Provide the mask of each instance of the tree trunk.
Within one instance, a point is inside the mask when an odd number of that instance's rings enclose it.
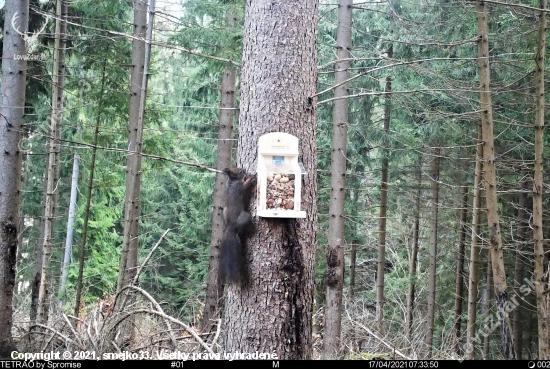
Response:
[[[492,266],[490,253],[487,255],[486,272],[486,282],[485,287],[483,291],[482,302],[482,315],[484,319],[484,322],[487,322],[490,316],[491,287],[491,264]],[[486,324],[482,327],[481,332],[484,338],[482,354],[483,360],[488,360],[489,346],[489,341],[491,332],[489,329],[490,327]]]
[[[441,150],[439,146],[439,142],[436,142],[434,152],[433,174],[432,193],[432,211],[430,245],[429,270],[429,278],[428,293],[427,297],[428,301],[427,322],[427,326],[426,345],[428,349],[427,358],[430,359],[433,357],[433,342],[435,310],[436,277],[437,255],[437,236],[439,197],[439,184],[440,156]]]
[[[12,301],[15,278],[15,266],[16,262],[21,171],[21,152],[18,146],[20,141],[24,115],[27,63],[22,59],[16,60],[16,56],[26,55],[26,45],[21,35],[13,30],[12,23],[13,18],[17,15],[17,19],[13,23],[19,28],[18,32],[26,32],[28,25],[29,0],[6,0],[4,8],[4,25],[1,84],[0,129],[0,297],[0,358],[11,358],[10,353],[16,349],[14,345],[11,331],[13,310]]]
[[[79,270],[76,288],[76,297],[74,314],[77,318],[79,316],[81,296],[83,287],[83,275],[84,263],[86,255],[86,248],[87,234],[92,193],[93,191],[93,183],[95,167],[97,147],[102,111],[104,90],[106,75],[106,67],[107,61],[104,60],[103,70],[100,94],[98,105],[98,111],[96,117],[96,123],[94,135],[94,139],[92,149],[92,155],[90,167],[90,175],[88,181],[88,186],[86,202],[86,206],[84,212],[84,216],[82,232],[79,262]]]
[[[351,298],[355,297],[356,272],[356,263],[357,247],[357,243],[353,242],[351,246],[350,255],[350,279],[348,288],[349,294]]]
[[[385,266],[386,262],[385,255],[386,233],[387,205],[388,179],[388,151],[386,148],[382,161],[381,184],[381,195],[379,223],[379,237],[378,248],[377,271],[377,296],[376,317],[379,330],[383,332],[383,313],[385,301],[384,290]],[[391,77],[387,76],[386,79],[385,92],[387,92],[385,100],[384,130],[387,139],[389,133],[391,118]],[[387,53],[389,58],[393,58],[393,49],[391,45]]]
[[[546,28],[546,16],[547,0],[540,0],[539,27],[537,44],[535,77],[536,99],[535,136],[535,159],[533,193],[533,232],[535,263],[534,270],[535,289],[537,300],[538,333],[539,349],[538,360],[550,360],[550,295],[544,274],[545,255],[543,229],[543,204],[542,200],[543,188],[543,168],[544,160],[543,156],[544,144],[545,89],[544,84],[545,60]]]
[[[221,311],[223,294],[223,285],[219,275],[220,245],[224,230],[223,211],[225,204],[225,196],[227,177],[221,173],[217,173],[214,191],[214,199],[212,217],[212,230],[210,252],[210,260],[206,291],[206,299],[204,311],[203,326],[203,331],[209,331],[214,319],[218,319],[221,315]],[[231,167],[231,159],[235,101],[236,73],[235,69],[228,68],[223,72],[221,84],[221,97],[218,136],[217,169],[221,171],[225,168]]]
[[[476,151],[476,158],[473,197],[472,214],[472,240],[470,254],[469,283],[468,294],[467,342],[465,349],[466,359],[471,360],[475,359],[475,349],[474,345],[476,330],[476,321],[478,293],[479,271],[480,243],[481,239],[480,234],[481,229],[480,225],[481,207],[481,183],[483,172],[483,165],[482,161],[483,155],[483,140],[481,124],[478,124],[478,137]]]
[[[62,273],[59,291],[59,297],[61,301],[65,300],[66,283],[68,278],[69,268],[72,255],[74,232],[74,224],[76,216],[76,212],[78,189],[79,167],[79,157],[77,152],[75,152],[73,164],[73,168],[71,185],[71,189],[68,219],[64,258],[62,268]]]
[[[520,291],[520,287],[526,282],[523,281],[524,269],[524,257],[522,254],[525,249],[524,244],[526,239],[525,234],[525,230],[528,225],[528,219],[526,219],[526,195],[527,187],[526,174],[525,170],[522,170],[521,175],[519,199],[518,204],[517,227],[517,251],[515,257],[514,290],[514,295],[518,304],[516,309],[513,312],[513,331],[514,347],[518,360],[522,360],[522,343],[523,339],[522,335],[523,327],[522,317],[523,313],[523,295]]]
[[[20,288],[22,285],[22,283],[18,283],[19,272],[21,271],[21,263],[23,259],[22,257],[23,237],[24,232],[32,226],[25,227],[25,218],[24,214],[20,215],[19,219],[17,245],[16,266],[15,287],[14,285],[15,290],[14,294],[18,294],[21,292]],[[23,175],[21,184],[23,184],[25,180]],[[23,169],[24,171],[24,166]]]
[[[338,357],[340,345],[343,283],[344,276],[345,204],[346,165],[348,114],[349,103],[347,98],[343,98],[334,101],[333,110],[332,152],[331,159],[331,175],[329,211],[328,241],[327,254],[327,281],[323,359],[334,359]],[[352,20],[352,8],[353,0],[340,0],[338,12],[337,47],[337,60],[345,60],[335,63],[335,82],[334,97],[341,97],[349,95],[349,83],[343,83],[349,78]]]
[[[357,238],[357,223],[354,223],[354,228],[355,228],[354,232],[356,237],[354,239],[351,246],[350,257],[350,271],[349,290],[349,294],[352,299],[355,295],[356,268],[356,258],[358,241]],[[355,214],[358,214],[358,203],[359,191],[355,190],[353,194],[353,202],[355,209]]]
[[[134,0],[134,27],[132,47],[132,63],[129,110],[128,151],[127,160],[123,239],[122,250],[117,287],[119,292],[125,284],[132,280],[137,262],[137,249],[139,226],[140,204],[139,198],[141,181],[141,152],[143,128],[143,121],[139,122],[144,112],[140,111],[142,98],[143,83],[147,76],[144,77],[146,48],[151,46],[142,41],[147,37],[147,18],[148,0]]]
[[[44,187],[41,205],[42,205],[39,233],[36,251],[35,272],[35,276],[32,282],[31,289],[30,318],[30,322],[36,322],[36,317],[38,302],[39,287],[40,285],[43,260],[43,250],[42,246],[44,242],[45,217],[46,209],[47,186],[48,170],[48,165],[44,165],[43,184]]]
[[[532,310],[533,309],[529,309],[529,323],[527,345],[527,349],[529,358],[534,358],[536,357],[535,353],[537,344],[535,342],[538,335],[538,330],[536,316],[536,310],[534,314]],[[536,306],[536,293],[534,294],[531,293],[528,297],[528,306]]]
[[[409,287],[407,297],[407,322],[406,335],[409,341],[411,341],[412,335],[412,330],[413,316],[415,297],[416,275],[419,241],[420,217],[421,201],[422,169],[422,155],[419,160],[417,176],[417,185],[418,187],[416,197],[416,205],[413,236],[413,243],[411,253],[409,268]]]
[[[42,264],[38,294],[37,311],[37,322],[43,324],[47,321],[49,305],[49,278],[50,265],[55,232],[54,225],[57,202],[59,182],[60,145],[62,118],[63,120],[63,96],[65,81],[66,26],[67,8],[66,0],[57,0],[56,10],[55,37],[53,61],[51,110],[50,121],[50,136],[47,179],[45,204],[43,244],[38,246],[42,248]]]
[[[480,84],[482,134],[484,145],[483,153],[484,163],[484,181],[486,185],[486,198],[489,238],[489,246],[491,254],[493,273],[495,298],[499,319],[501,323],[501,330],[502,346],[505,358],[509,360],[516,358],[513,345],[508,315],[505,306],[507,299],[507,293],[506,276],[503,257],[503,249],[499,222],[495,157],[490,77],[487,10],[484,2],[476,0],[477,22],[479,39],[478,44],[478,61]]]
[[[456,279],[455,304],[454,310],[455,312],[455,323],[454,328],[456,340],[454,352],[458,354],[461,340],[461,331],[462,309],[463,302],[464,278],[463,274],[464,270],[464,255],[466,232],[467,209],[468,205],[468,187],[463,187],[463,193],[460,217],[460,226],[458,246],[457,257]]]
[[[301,209],[307,213],[306,219],[272,219],[255,217],[257,231],[246,244],[250,281],[250,285],[244,286],[234,284],[229,287],[226,308],[226,352],[275,352],[280,359],[309,359],[312,355],[312,320],[317,217],[316,104],[315,92],[317,76],[317,34],[318,0],[249,0],[247,4],[245,23],[240,112],[240,130],[237,165],[244,168],[250,173],[256,171],[259,136],[276,130],[297,136],[300,141],[300,159],[308,175],[303,176]],[[256,213],[255,196],[253,196],[251,215]]]

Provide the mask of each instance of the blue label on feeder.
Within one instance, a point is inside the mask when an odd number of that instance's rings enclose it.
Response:
[[[273,163],[276,164],[284,164],[284,156],[273,156]]]

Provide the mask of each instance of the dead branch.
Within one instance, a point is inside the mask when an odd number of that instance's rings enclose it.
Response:
[[[98,348],[95,342],[92,338],[90,331],[90,324],[81,319],[71,315],[68,315],[68,317],[73,319],[77,320],[86,326],[86,328],[85,330],[87,334],[89,340],[92,345],[93,345],[96,352],[99,352]],[[73,332],[76,336],[76,334],[74,331]]]
[[[217,319],[218,323],[216,333],[211,345],[211,347],[215,347],[213,346],[215,345],[217,340],[219,337],[221,331],[221,327],[222,321],[221,319]]]
[[[350,315],[348,309],[347,311],[347,307],[345,310],[349,320],[360,327],[367,331],[368,333],[374,337],[391,350],[400,356],[407,360],[413,360],[402,353],[386,342],[369,329],[356,321],[353,320]]]
[[[144,290],[136,286],[132,285],[128,285],[121,290],[121,293],[125,289],[132,289],[137,291],[147,298],[153,305],[157,311],[165,315],[166,315],[158,302],[148,293]],[[177,347],[177,342],[175,337],[173,334],[171,326],[169,320],[164,319],[171,341],[175,350]],[[167,230],[163,236],[164,237],[169,230]],[[162,239],[162,237],[159,241],[156,246],[159,244]]]
[[[40,327],[48,330],[54,333],[54,335],[57,335],[62,338],[66,341],[70,342],[74,344],[80,348],[81,350],[85,350],[85,348],[67,336],[66,336],[54,329],[45,325],[39,324],[35,324],[29,328],[29,332],[34,327]]]
[[[160,316],[173,322],[183,327],[187,332],[191,334],[198,343],[208,352],[214,354],[213,350],[196,334],[195,330],[178,320],[164,313],[157,311],[146,309],[139,309],[132,311],[125,314],[120,318],[118,320],[113,326],[110,331],[114,330],[119,324],[130,316],[134,314],[141,313],[156,315]]]
[[[137,285],[138,280],[141,273],[143,269],[150,259],[155,250],[156,250],[166,235],[170,230],[171,229],[167,229],[152,249],[142,264],[138,269],[134,278],[133,283],[135,285]]]
[[[78,336],[72,325],[66,315],[63,313],[62,315],[64,319],[67,323],[75,338],[75,339],[80,346],[83,347],[82,343],[78,337]]]

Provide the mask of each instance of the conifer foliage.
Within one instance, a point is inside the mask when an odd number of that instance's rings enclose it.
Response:
[[[222,355],[229,352],[276,354],[279,359],[391,359],[549,359],[550,323],[548,239],[548,138],[545,133],[547,1],[399,0],[187,0],[183,1],[5,0],[0,13],[3,22],[0,124],[0,358],[9,357],[12,351],[84,350],[98,353],[147,352],[176,351]],[[271,132],[290,133],[300,139],[302,219],[257,217],[258,191],[253,191],[246,211],[251,214],[255,230],[243,240],[248,283],[224,285],[219,276],[219,248],[224,234],[225,168],[242,167],[249,177],[257,176],[258,137]]]

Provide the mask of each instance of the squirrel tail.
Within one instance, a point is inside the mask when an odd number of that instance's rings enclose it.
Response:
[[[221,245],[220,260],[220,276],[225,283],[238,283],[245,274],[245,269],[244,271],[245,263],[244,254],[242,244],[237,235],[238,230],[233,226],[228,226],[224,234]]]

